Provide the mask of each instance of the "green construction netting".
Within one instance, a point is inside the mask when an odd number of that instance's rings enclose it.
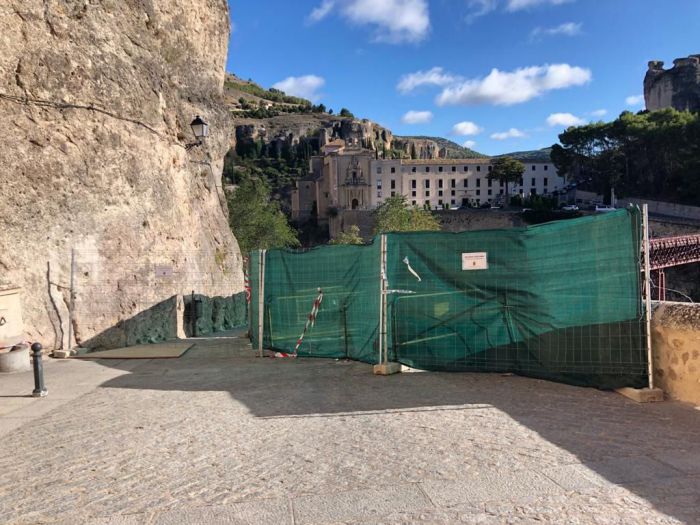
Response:
[[[390,360],[425,370],[510,372],[574,384],[610,388],[645,385],[647,365],[640,281],[640,214],[636,208],[520,229],[443,233],[429,232],[387,234],[387,329]],[[268,251],[265,258],[265,304],[264,347],[291,353],[304,327],[320,286],[325,293],[315,326],[308,330],[300,351],[301,356],[346,357],[372,363],[378,360],[381,255],[379,237],[370,246],[327,246],[300,253],[282,250]],[[252,326],[257,327],[258,253],[252,256],[253,297]],[[469,264],[476,259],[477,269],[463,269],[463,254]]]
[[[267,252],[265,258],[265,298],[263,343],[265,347],[291,353],[301,335],[320,288],[323,293],[322,303],[314,326],[310,327],[299,350],[300,356],[347,358],[370,362],[376,359],[376,345],[380,298],[379,253],[378,243],[366,246],[336,246],[320,247],[304,252],[273,250]],[[253,253],[251,259],[251,284],[254,298],[251,306],[254,346],[257,347],[258,297],[260,253]]]

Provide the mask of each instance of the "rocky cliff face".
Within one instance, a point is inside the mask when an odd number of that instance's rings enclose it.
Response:
[[[390,150],[393,146],[393,136],[391,131],[365,119],[342,118],[325,114],[285,114],[263,119],[241,118],[234,118],[236,142],[248,142],[261,140],[266,144],[273,144],[279,149],[285,146],[292,146],[298,144],[303,138],[317,137],[320,147],[333,140],[340,139],[350,143],[356,143],[377,151]]]
[[[242,289],[241,259],[238,246],[228,227],[220,177],[224,153],[231,147],[231,120],[221,100],[229,30],[227,0],[4,0],[0,9],[0,106],[5,129],[0,151],[3,164],[0,176],[0,276],[23,287],[23,306],[27,337],[57,348],[67,345],[71,249],[76,249],[76,316],[73,325],[78,343],[86,341],[172,295],[193,290],[206,295],[227,295]],[[188,124],[197,113],[211,125],[211,135],[202,146],[185,149],[194,140]]]
[[[660,61],[649,61],[649,68],[644,81],[644,93],[647,110],[652,111],[667,108],[674,108],[680,111],[700,111],[700,54],[674,60],[674,68],[664,70],[664,63]]]

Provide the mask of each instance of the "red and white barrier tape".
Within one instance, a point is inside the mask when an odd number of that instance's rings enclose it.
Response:
[[[293,353],[275,352],[274,358],[296,358],[298,354],[298,351],[309,328],[309,326],[314,327],[316,319],[323,297],[323,293],[321,288],[317,288],[319,294],[314,301],[312,309],[307,319],[304,329],[295,346]]]
[[[243,258],[244,263],[243,267],[244,275],[244,287],[246,295],[246,300],[247,304],[251,304],[252,290],[248,273],[248,257]]]

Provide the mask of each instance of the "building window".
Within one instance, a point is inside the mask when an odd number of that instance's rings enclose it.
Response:
[[[536,171],[536,165],[532,165],[532,171]]]
[[[456,179],[451,179],[451,188],[455,188],[456,186]]]
[[[412,195],[410,196],[415,197],[417,196],[417,193],[414,189],[412,192]]]
[[[454,205],[452,206],[456,205],[456,200],[454,199],[451,200],[451,205]]]
[[[439,205],[443,205],[443,201],[441,198],[438,202]]]
[[[438,186],[439,188],[443,188],[443,179],[439,179],[438,182]]]
[[[492,195],[492,191],[490,188],[488,191],[488,195],[490,196]]]
[[[417,181],[415,180],[411,180],[411,185],[412,189],[415,189],[417,186]]]
[[[430,172],[430,167],[428,166],[425,167],[425,172]]]
[[[430,197],[430,192],[431,191],[427,190],[425,192],[425,197]]]
[[[382,197],[382,193],[381,190],[378,190],[377,193],[377,197],[380,198]]]
[[[430,181],[431,180],[427,179],[425,181],[425,188],[430,188]]]
[[[476,169],[477,172],[480,172],[481,170],[481,166],[477,166]]]
[[[441,197],[443,196],[443,191],[441,190],[438,191],[438,196]]]
[[[464,172],[468,172],[468,166],[464,166],[463,170]]]
[[[534,176],[532,179],[532,184],[531,184],[532,186],[536,186],[536,179]]]
[[[480,190],[476,190],[476,195],[479,196],[480,196]]]
[[[492,179],[489,178],[488,181],[488,187],[492,187]]]
[[[394,173],[396,173],[396,169],[395,167],[391,167],[390,172],[391,170],[392,175]]]
[[[501,195],[505,194],[504,193],[504,191],[502,188],[499,193]]]
[[[479,188],[481,187],[481,179],[477,178],[476,181],[476,187]]]
[[[452,166],[451,170],[452,172],[456,172],[456,166]]]
[[[382,187],[382,181],[379,177],[376,182],[378,190],[379,189],[383,188]]]
[[[492,171],[492,167],[490,164],[488,167],[488,172],[491,172]]]
[[[543,183],[546,188],[548,185],[548,178],[546,177],[543,179]]]
[[[416,200],[412,200],[412,205],[415,206],[416,206]]]
[[[393,198],[396,194],[396,193],[395,191],[391,191],[391,195]]]
[[[520,186],[524,185],[523,184],[523,179],[521,176],[519,183]]]
[[[456,195],[456,191],[455,190],[451,190],[451,196],[455,196]]]
[[[441,165],[438,169],[438,170],[441,174],[443,172],[443,168]]]
[[[382,172],[382,168],[380,165],[376,170],[377,174],[381,174]]]
[[[468,188],[468,179],[464,179],[464,185],[463,183],[464,188]]]
[[[412,170],[413,173],[416,173],[417,169],[414,165],[411,170]]]
[[[537,195],[536,189],[532,188],[534,189],[531,189],[531,195]]]
[[[395,189],[396,187],[396,181],[392,179],[390,182],[390,185],[391,189]]]
[[[544,171],[548,171],[548,167],[549,167],[548,165],[544,165]]]

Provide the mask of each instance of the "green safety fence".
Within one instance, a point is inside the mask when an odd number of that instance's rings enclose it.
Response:
[[[641,214],[637,208],[519,229],[451,233],[433,232],[386,234],[387,319],[386,325],[388,358],[421,370],[510,372],[573,384],[607,388],[647,386],[647,359],[640,275]],[[310,327],[299,350],[300,356],[347,358],[378,363],[381,299],[381,244],[378,236],[370,246],[326,246],[303,252],[272,250],[265,254],[263,347],[292,353],[320,288],[324,295],[315,326]],[[254,252],[251,261],[253,339],[257,346],[257,318],[260,254]]]

